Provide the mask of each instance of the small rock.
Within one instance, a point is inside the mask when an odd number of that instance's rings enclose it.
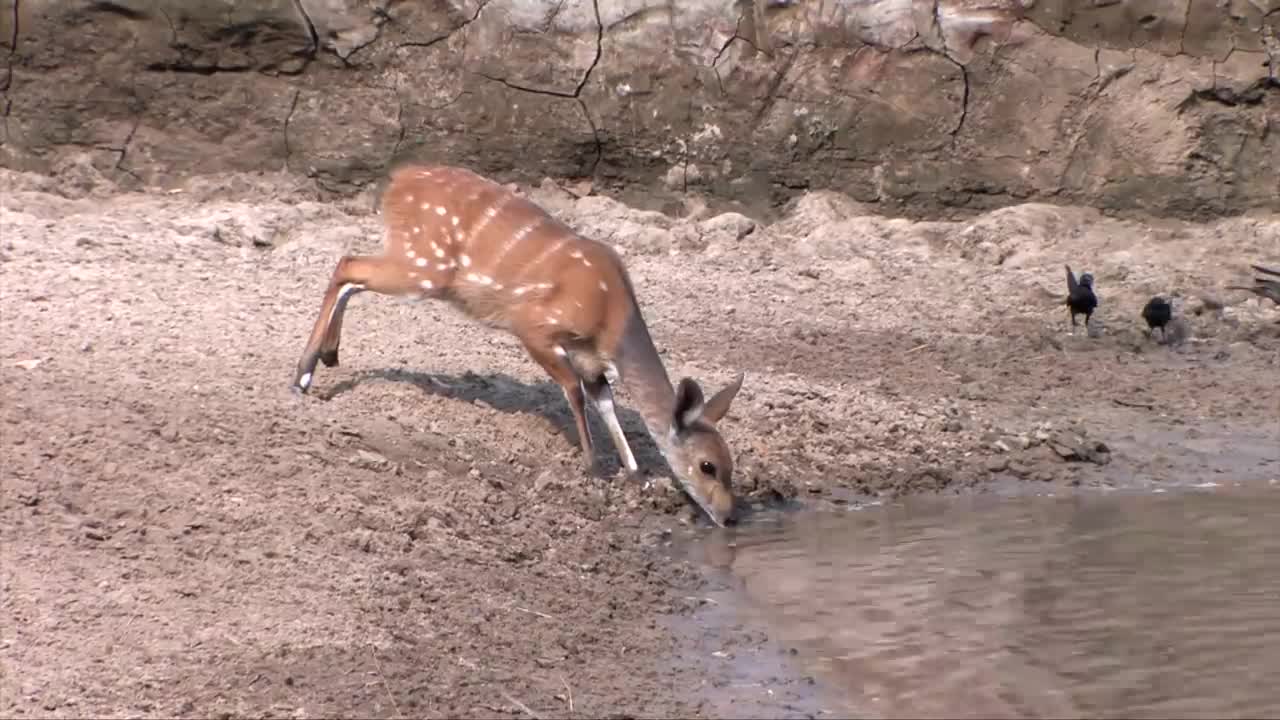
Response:
[[[995,473],[1003,471],[1009,467],[1009,462],[1007,458],[1001,457],[991,457],[986,460],[985,466],[988,472]]]
[[[375,452],[364,450],[357,450],[357,453],[349,459],[350,464],[369,469],[380,470],[384,469],[390,465],[388,459],[380,454]]]
[[[548,470],[541,473],[535,480],[533,485],[534,491],[539,493],[557,483],[555,474]]]

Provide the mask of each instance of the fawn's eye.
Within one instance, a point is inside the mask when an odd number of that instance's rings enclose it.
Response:
[[[715,476],[716,472],[716,466],[712,463],[708,461],[704,461],[700,463],[699,469],[703,473],[710,476]]]

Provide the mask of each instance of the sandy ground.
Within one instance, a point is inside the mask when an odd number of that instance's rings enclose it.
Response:
[[[0,217],[4,305],[0,411],[3,451],[0,714],[7,716],[647,716],[741,712],[711,651],[773,653],[768,640],[743,625],[715,638],[673,629],[698,625],[700,574],[689,562],[664,559],[665,531],[700,519],[666,487],[586,475],[580,469],[569,413],[558,391],[512,340],[469,324],[446,306],[361,295],[350,303],[340,368],[320,368],[312,395],[301,399],[286,388],[335,260],[346,251],[373,252],[381,238],[371,196],[325,205],[274,177],[204,178],[164,193],[122,194],[8,172]],[[739,491],[757,507],[789,501],[820,505],[906,492],[982,490],[1008,483],[1115,486],[1196,480],[1211,472],[1270,479],[1279,438],[1280,312],[1224,285],[1248,281],[1248,261],[1280,264],[1280,217],[1244,217],[1203,225],[1121,222],[1081,209],[1028,204],[946,224],[873,217],[837,194],[808,195],[772,227],[690,206],[684,219],[636,211],[600,196],[580,197],[546,183],[529,191],[572,224],[624,250],[653,333],[671,371],[718,387],[742,370],[747,380],[724,427],[737,454]],[[1094,336],[1068,333],[1063,262],[1095,274],[1102,303]],[[1154,292],[1178,293],[1182,341],[1165,346],[1147,338],[1137,312]],[[803,715],[804,680],[779,670],[769,714]],[[629,410],[621,417],[646,468],[657,456]],[[607,471],[617,466],[606,439],[600,454]]]

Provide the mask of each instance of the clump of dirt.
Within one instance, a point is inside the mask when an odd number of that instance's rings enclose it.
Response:
[[[669,483],[623,480],[603,426],[592,416],[604,477],[584,474],[563,397],[511,338],[475,326],[444,306],[360,294],[349,308],[340,367],[319,369],[312,396],[294,397],[287,385],[334,263],[344,253],[377,251],[382,231],[368,197],[337,207],[260,176],[238,181],[263,190],[256,202],[230,198],[216,181],[149,193],[110,193],[94,183],[70,193],[41,177],[5,172],[0,245],[6,275],[2,373],[4,611],[2,701],[4,715],[520,715],[677,715],[700,712],[699,688],[723,671],[688,658],[695,647],[657,621],[695,612],[687,600],[702,580],[686,563],[663,560],[664,529],[701,520]],[[1070,484],[1115,484],[1172,462],[1141,442],[1209,424],[1260,444],[1272,440],[1280,311],[1222,287],[1248,277],[1248,264],[1280,256],[1280,217],[1251,215],[1205,225],[1124,223],[1081,209],[1026,204],[953,224],[861,215],[855,202],[824,192],[803,197],[774,225],[690,205],[681,217],[635,210],[609,199],[547,182],[524,190],[580,230],[614,243],[628,262],[649,323],[669,370],[718,388],[742,370],[747,378],[724,426],[738,461],[740,492],[754,508],[780,502],[843,503],[862,497],[986,487],[993,479]],[[1068,333],[1063,263],[1098,279],[1098,337]],[[1172,295],[1189,335],[1166,346],[1146,337],[1138,312],[1156,292]],[[621,412],[643,468],[661,466],[636,414]]]

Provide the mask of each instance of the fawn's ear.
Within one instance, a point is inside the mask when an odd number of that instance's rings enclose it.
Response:
[[[718,423],[728,411],[732,401],[740,389],[745,375],[740,373],[734,382],[720,390],[706,403],[702,413],[703,419],[713,424]]]
[[[677,386],[675,402],[673,412],[673,428],[679,433],[684,432],[702,416],[705,405],[703,392],[697,382],[689,378],[682,378]]]

